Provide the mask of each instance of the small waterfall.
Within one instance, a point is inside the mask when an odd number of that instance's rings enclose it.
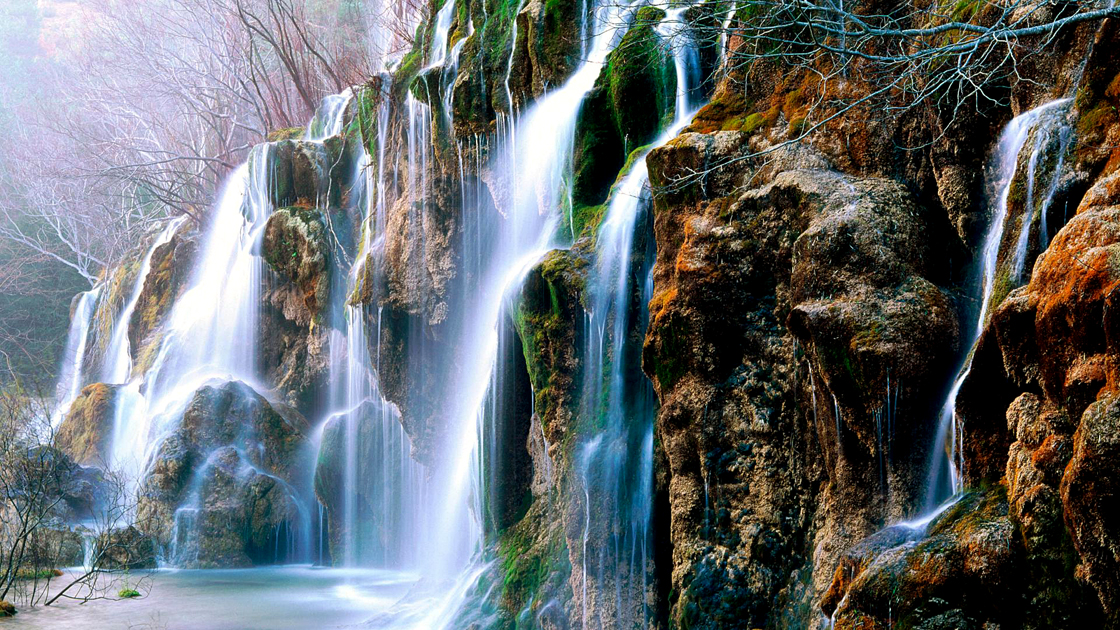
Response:
[[[1025,207],[1020,219],[1021,223],[1009,278],[1022,284],[1032,226],[1036,216],[1039,217],[1038,243],[1040,249],[1045,249],[1048,241],[1046,214],[1058,188],[1066,151],[1073,136],[1071,126],[1065,121],[1066,107],[1069,99],[1054,102],[1059,105],[1040,113],[1040,121],[1033,126],[1031,150],[1027,165]],[[1036,198],[1036,185],[1039,175],[1040,161],[1055,144],[1057,149],[1057,162],[1049,169],[1050,181],[1041,198]]]
[[[339,243],[335,245],[340,261],[355,260],[348,268],[342,261],[333,269],[332,321],[342,320],[342,329],[329,332],[329,412],[317,429],[319,453],[326,447],[324,431],[341,433],[343,469],[341,522],[332,524],[340,533],[341,557],[333,558],[337,565],[409,568],[415,565],[424,524],[420,512],[424,491],[425,470],[411,457],[412,445],[402,426],[399,410],[382,396],[376,374],[381,351],[380,309],[378,313],[374,357],[370,356],[370,335],[366,305],[350,303],[367,282],[375,292],[381,283],[369,275],[380,273],[383,263],[385,217],[384,146],[389,115],[388,99],[382,98],[376,121],[376,156],[370,156],[363,148],[355,161],[351,196],[353,209],[361,211],[360,232],[356,254],[351,257]],[[320,505],[320,532],[324,524]],[[423,104],[409,100],[415,109]]]
[[[447,52],[447,45],[450,28],[455,11],[456,0],[444,0],[443,5],[437,13],[428,54],[429,63],[427,67],[432,68],[442,66],[446,60]]]
[[[1056,115],[1069,103],[1071,99],[1058,99],[1021,114],[1010,121],[1001,133],[992,161],[994,175],[993,190],[997,190],[992,219],[982,245],[979,285],[980,291],[979,314],[966,346],[970,349],[941,409],[932,457],[923,513],[933,513],[959,493],[963,486],[962,476],[963,465],[960,432],[955,412],[957,396],[971,368],[971,351],[979,340],[991,309],[999,305],[991,304],[996,282],[1008,213],[1008,202],[1021,152],[1033,131],[1040,136],[1048,136],[1062,117]],[[1029,228],[1032,204],[1028,199],[1028,207],[1023,216],[1024,230]],[[1036,152],[1042,150],[1037,142],[1027,165],[1038,162]],[[1033,182],[1035,173],[1031,170],[1029,180]],[[1056,172],[1051,176],[1055,182],[1059,178]],[[1045,207],[1039,205],[1037,210],[1045,213]],[[1018,259],[1017,249],[1011,254]]]
[[[479,487],[484,455],[488,402],[493,393],[505,299],[511,290],[519,286],[524,275],[551,248],[562,205],[564,180],[570,170],[575,124],[584,97],[591,90],[611,48],[616,44],[626,20],[620,19],[629,8],[607,3],[597,9],[593,18],[598,27],[587,58],[564,85],[541,98],[507,127],[499,125],[498,146],[491,156],[493,170],[508,184],[509,194],[497,207],[464,208],[466,240],[485,244],[477,250],[476,281],[465,300],[452,345],[458,348],[456,368],[444,399],[450,432],[443,447],[441,467],[433,472],[431,516],[434,527],[427,553],[432,562],[425,572],[443,576],[460,574],[472,555],[481,549],[483,487]]]
[[[638,358],[628,353],[627,340],[635,326],[644,332],[648,318],[646,307],[652,296],[652,282],[634,283],[637,278],[649,278],[655,254],[649,245],[644,252],[635,252],[635,235],[640,218],[649,210],[648,171],[643,153],[614,190],[597,238],[597,262],[589,281],[589,335],[583,393],[584,420],[604,427],[578,448],[579,471],[584,488],[583,587],[581,602],[584,627],[648,627],[647,597],[651,536],[650,525],[653,508],[653,451],[656,399],[650,383],[643,376]],[[662,38],[671,42],[677,79],[674,120],[669,130],[652,144],[658,147],[673,138],[691,120],[697,106],[693,93],[700,84],[698,56],[683,15],[687,7],[669,10],[657,29]],[[590,578],[602,589],[614,588],[616,619],[590,619],[587,586]],[[605,539],[596,541],[594,577],[588,575],[588,546],[593,512]],[[634,253],[644,256],[638,261],[631,260]]]
[[[143,373],[129,380],[131,358],[127,343],[127,328],[135,298],[115,326],[122,331],[119,343],[114,345],[113,363],[106,366],[118,382],[127,382],[117,395],[108,465],[123,474],[131,495],[138,491],[146,466],[166,437],[175,431],[183,411],[199,386],[214,379],[237,379],[254,385],[257,379],[256,352],[263,263],[256,251],[267,220],[272,212],[272,145],[266,144],[253,148],[247,162],[230,175],[213,214],[187,290],[176,299],[165,320],[152,365]],[[189,530],[194,520],[188,511],[175,514],[176,541],[187,540],[197,535]],[[177,551],[171,558],[187,562],[192,556]],[[170,224],[159,240],[170,237],[176,226]],[[195,470],[193,477],[197,481],[202,472]]]
[[[122,384],[129,380],[133,367],[128,331],[132,315],[136,307],[150,271],[151,259],[156,249],[168,242],[179,228],[188,219],[185,215],[173,219],[159,234],[144,256],[128,301],[118,316],[114,325],[110,342],[107,348],[102,370],[101,378],[103,382],[111,384]]]
[[[322,142],[328,138],[339,135],[343,130],[344,115],[349,104],[353,98],[352,89],[348,88],[342,93],[325,97],[306,128],[304,139],[313,142]]]
[[[71,405],[81,391],[83,380],[83,366],[91,323],[103,285],[99,284],[88,291],[79,294],[68,333],[67,342],[60,369],[58,382],[56,386],[56,403],[51,420],[52,427],[56,429]]]

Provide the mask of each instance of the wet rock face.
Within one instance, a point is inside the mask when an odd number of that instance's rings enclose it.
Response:
[[[833,620],[835,628],[883,628],[896,627],[935,628],[984,628],[992,625],[1021,627],[1023,586],[1015,524],[1008,514],[1008,503],[1000,489],[989,493],[968,495],[930,524],[928,532],[914,531],[903,525],[887,529],[861,542],[846,553],[836,571],[832,586],[822,603],[823,612]]]
[[[469,9],[475,35],[466,40],[460,55],[460,67],[451,84],[455,134],[461,138],[492,131],[498,113],[509,114],[512,106],[522,111],[547,91],[562,85],[578,64],[585,35],[580,30],[582,4],[578,2],[539,0],[501,0],[490,6],[475,2]],[[457,16],[450,41],[453,42],[466,33],[467,12],[465,8]]]
[[[742,171],[716,170],[705,181],[654,196],[654,229],[658,247],[643,368],[653,382],[661,402],[656,428],[666,461],[667,495],[671,517],[667,534],[672,550],[672,617],[688,627],[755,627],[765,625],[793,570],[805,562],[806,537],[813,507],[810,489],[822,481],[822,466],[807,456],[817,437],[796,406],[797,343],[782,324],[789,312],[788,290],[794,241],[807,224],[805,218],[770,205],[742,203],[735,191]],[[651,154],[647,161],[655,191],[689,168],[701,170],[741,151],[744,136],[734,131],[703,136],[687,134]]]
[[[109,451],[115,414],[118,386],[95,383],[85,387],[72,404],[69,411],[59,427],[55,438],[57,447],[77,463],[86,466],[106,466],[109,461]]]
[[[1115,396],[1107,395],[1091,405],[1084,415],[1072,441],[1072,457],[1061,482],[1061,496],[1066,521],[1081,559],[1076,576],[1095,588],[1106,614],[1113,624],[1120,620],[1120,518],[1114,508],[1120,491],[1120,481],[1117,476],[1120,459],[1120,407]],[[1047,463],[1052,459],[1060,463],[1060,456],[1068,454],[1068,444],[1053,445],[1039,458]],[[1047,457],[1052,450],[1057,455]]]
[[[398,478],[386,479],[385,472],[396,468],[401,456],[409,456],[407,444],[401,444],[399,431],[400,413],[390,404],[366,400],[358,408],[328,418],[323,425],[319,450],[314,468],[314,489],[317,500],[324,508],[328,526],[327,538],[331,558],[338,564],[346,562],[368,565],[383,565],[388,561],[384,549],[394,536],[402,535],[398,524],[381,518],[390,511],[385,508],[395,494],[389,494],[389,489],[403,491],[404,480]],[[350,498],[346,495],[348,474],[355,480]],[[347,500],[352,500],[353,515],[348,515]],[[353,541],[355,548],[347,549],[346,541]]]
[[[199,246],[200,234],[192,221],[186,221],[168,242],[156,248],[153,252],[150,263],[150,269],[128,326],[130,346],[133,350],[134,371],[148,369],[154,359],[159,346],[160,326],[176,299],[187,287]]]
[[[673,616],[685,622],[730,620],[729,610],[749,611],[750,624],[761,625],[778,609],[812,620],[810,600],[825,589],[837,553],[891,519],[909,513],[924,484],[924,467],[936,422],[937,390],[928,384],[945,378],[959,345],[956,309],[941,286],[945,259],[929,243],[927,214],[906,188],[890,180],[848,177],[824,169],[824,160],[810,152],[788,153],[759,177],[763,186],[740,185],[747,168],[714,168],[701,180],[680,178],[747,152],[745,132],[719,132],[706,135],[686,134],[650,155],[652,185],[666,189],[655,197],[655,229],[659,248],[644,365],[661,398],[658,428],[668,460],[674,561],[673,583],[680,594]],[[817,572],[811,579],[798,570],[802,565]],[[804,552],[815,537],[816,558]]]
[[[262,244],[262,256],[272,269],[286,280],[294,284],[300,304],[284,304],[283,311],[287,319],[306,325],[313,319],[320,318],[329,298],[330,281],[329,268],[330,260],[323,216],[319,210],[304,210],[294,207],[279,209],[271,215],[266,223]]]
[[[286,552],[288,541],[307,519],[306,500],[295,491],[297,476],[307,469],[306,422],[295,410],[273,405],[240,381],[204,385],[192,395],[174,432],[162,442],[141,485],[137,525],[181,565],[204,567],[244,566],[285,560],[276,556],[277,547]]]
[[[673,115],[676,77],[668,43],[662,40],[654,28],[665,15],[659,8],[647,7],[639,11],[618,46],[608,57],[592,91],[584,98],[576,128],[573,158],[574,177],[572,194],[575,205],[594,206],[604,202],[616,175],[623,166],[630,152],[653,141]],[[633,105],[639,102],[645,104],[639,108]]]
[[[271,144],[267,155],[273,185],[271,186],[272,202],[277,208],[296,205],[304,207],[318,207],[339,206],[344,195],[344,184],[350,173],[349,153],[343,139],[336,137],[322,143],[297,140],[285,140]]]
[[[1114,404],[1117,358],[1112,311],[1114,290],[1120,283],[1114,263],[1120,243],[1120,209],[1110,206],[1085,206],[1054,238],[1048,249],[1038,257],[1029,284],[1010,293],[995,309],[957,406],[962,425],[967,477],[972,484],[1004,479],[1012,513],[1023,535],[1020,543],[1036,596],[1029,602],[1029,616],[1060,626],[1101,623],[1099,614],[1115,623],[1118,609],[1116,527],[1105,504],[1117,492],[1110,481],[1116,477]],[[1006,407],[1006,423],[995,422],[996,406]],[[1004,452],[1005,467],[996,468]]]
[[[868,179],[854,181],[824,172],[787,172],[747,199],[808,211],[813,218],[794,244],[790,299],[794,304],[786,324],[804,346],[814,373],[818,409],[832,401],[831,424],[818,413],[816,426],[827,453],[831,450],[835,489],[868,493],[838,498],[840,504],[876,506],[878,517],[901,518],[914,510],[913,501],[923,496],[925,466],[936,425],[941,389],[931,385],[946,377],[958,352],[959,336],[956,311],[947,293],[932,281],[946,261],[933,250],[923,212],[903,186],[888,180]]]

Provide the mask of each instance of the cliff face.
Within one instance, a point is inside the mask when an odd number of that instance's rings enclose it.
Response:
[[[571,138],[556,237],[524,267],[500,301],[493,379],[480,426],[479,519],[490,569],[473,596],[507,627],[856,628],[1067,627],[1118,624],[1120,524],[1112,517],[1120,430],[1113,291],[1120,283],[1118,28],[1111,20],[1074,27],[996,90],[1008,103],[954,111],[928,103],[884,117],[898,95],[884,95],[835,116],[800,139],[812,103],[869,93],[858,71],[834,86],[767,60],[734,68],[718,61],[750,45],[738,37],[697,46],[698,98],[707,103],[674,138],[651,148],[675,114],[673,60],[657,29],[666,12],[648,7],[635,14],[583,98]],[[398,65],[354,92],[337,139],[274,143],[276,208],[263,231],[259,358],[269,400],[237,382],[199,388],[143,487],[155,537],[165,543],[185,494],[203,492],[201,520],[235,519],[244,535],[232,539],[210,527],[186,543],[200,565],[253,564],[299,516],[298,461],[315,420],[330,411],[332,344],[361,318],[366,352],[383,400],[360,399],[353,427],[340,415],[323,419],[313,490],[328,519],[321,537],[337,563],[354,535],[380,541],[397,531],[379,516],[377,490],[346,490],[347,479],[382,475],[381,426],[404,427],[394,444],[432,471],[445,465],[457,392],[446,385],[472,366],[472,299],[490,279],[479,261],[503,243],[489,216],[512,220],[519,188],[500,172],[513,120],[570,78],[586,53],[581,2],[547,1],[454,4],[442,65],[432,61],[437,5],[417,31],[416,46]],[[197,239],[186,226],[157,249],[128,331],[142,370],[152,363],[171,301],[182,292]],[[115,389],[88,389],[63,428],[82,462],[104,448],[97,435]],[[650,184],[634,210],[632,235],[615,270],[605,217],[644,162]],[[1005,186],[991,186],[1000,133],[1042,104],[1069,96],[1023,130]],[[265,454],[246,489],[235,487],[245,441]],[[942,461],[962,464],[963,486],[951,504],[935,510],[953,489]],[[721,23],[722,13],[699,6],[685,15],[696,28]],[[983,295],[975,287],[989,257],[994,271]],[[112,285],[128,286],[135,271],[125,265]],[[357,517],[346,517],[346,492],[354,492]],[[347,465],[347,434],[360,463]],[[254,430],[236,435],[229,418]],[[998,215],[1004,229],[984,238]],[[727,19],[751,20],[741,8]]]

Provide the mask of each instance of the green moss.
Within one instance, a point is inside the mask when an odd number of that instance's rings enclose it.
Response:
[[[1016,283],[1010,276],[1010,269],[1005,265],[998,268],[997,272],[993,280],[990,301],[990,306],[988,310],[989,316],[1000,306],[1012,290],[1016,289]]]
[[[687,322],[679,318],[674,317],[668,324],[660,329],[660,345],[653,357],[653,371],[662,392],[666,392],[685,374],[687,367],[685,359],[688,355],[689,326]]]
[[[766,125],[766,116],[762,113],[755,113],[745,118],[739,129],[740,130],[746,133],[752,133]]]
[[[44,569],[22,568],[16,571],[15,579],[20,580],[49,580],[63,575],[63,571],[56,569]]]
[[[654,26],[665,16],[662,10],[648,6],[641,9],[617,47],[609,56],[593,90],[584,101],[577,123],[574,156],[573,199],[577,205],[593,206],[603,203],[620,170],[626,169],[628,158],[633,158],[635,151],[654,140],[673,117],[675,103],[676,77],[672,60]]]
[[[950,16],[951,20],[957,22],[970,22],[975,18],[988,3],[986,0],[958,0],[952,9]]]
[[[558,406],[568,401],[573,374],[569,367],[568,353],[575,343],[575,326],[580,317],[581,301],[585,288],[586,259],[572,250],[552,250],[526,277],[520,297],[513,312],[514,322],[522,343],[523,356],[536,399],[536,407],[543,423],[552,417]]]
[[[1091,110],[1081,115],[1077,123],[1079,133],[1083,136],[1089,136],[1102,133],[1106,127],[1114,122],[1116,115],[1116,107],[1107,103],[1102,103]]]
[[[125,599],[140,597],[141,594],[136,590],[131,588],[124,588],[119,591],[118,596]]]
[[[498,542],[498,552],[502,573],[502,583],[501,606],[508,612],[515,615],[533,601],[546,584],[556,587],[562,586],[570,572],[566,540],[559,528],[551,528],[540,514],[531,514],[500,534]]]
[[[788,134],[787,134],[789,138],[796,138],[804,134],[809,127],[806,119],[802,117],[794,118],[790,123]]]
[[[301,139],[305,131],[303,127],[291,127],[289,128],[278,129],[268,133],[266,140],[269,142],[275,142],[287,140],[296,140]]]
[[[596,232],[608,207],[607,203],[593,206],[581,205],[577,205],[573,207],[571,216],[572,230],[577,238],[589,235]]]

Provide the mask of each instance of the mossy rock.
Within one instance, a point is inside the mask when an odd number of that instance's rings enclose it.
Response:
[[[0,600],[0,618],[11,617],[17,614],[16,608],[11,604],[4,600]]]
[[[568,250],[553,250],[527,275],[515,312],[515,324],[522,343],[526,365],[536,398],[536,408],[547,431],[550,423],[572,399],[572,387],[578,367],[575,349],[580,346],[578,324],[583,321],[583,297],[589,260],[579,247]]]
[[[124,588],[119,591],[118,596],[123,599],[128,599],[140,597],[141,594],[137,590],[130,588]]]
[[[571,570],[567,542],[558,519],[549,519],[544,502],[537,502],[519,522],[501,533],[498,540],[498,552],[502,576],[500,606],[507,614],[514,616],[529,607],[545,605],[566,587]]]
[[[108,457],[118,394],[120,387],[101,383],[94,383],[85,387],[73,402],[66,416],[60,425],[56,437],[56,444],[60,450],[77,463],[85,466],[102,465],[108,462]]]
[[[130,320],[128,333],[131,346],[134,350],[134,371],[144,371],[152,362],[160,344],[149,338],[158,338],[160,323],[173,306],[177,297],[185,288],[193,270],[194,258],[198,249],[198,234],[193,221],[186,221],[168,242],[156,248],[152,253],[149,271]]]
[[[660,9],[646,7],[638,11],[633,23],[616,48],[608,57],[592,91],[586,97],[577,121],[573,159],[574,170],[573,203],[579,206],[594,206],[603,203],[616,176],[623,167],[630,152],[653,141],[671,120],[674,113],[676,78],[672,57],[655,28],[665,14]]]
[[[295,140],[302,139],[305,129],[302,127],[289,127],[275,130],[267,134],[266,139],[269,142],[275,142],[287,140]]]
[[[274,271],[297,287],[308,312],[313,320],[320,319],[328,301],[330,280],[329,265],[330,252],[327,241],[325,221],[322,212],[294,207],[279,209],[271,215],[265,227],[262,245],[262,256]]]

